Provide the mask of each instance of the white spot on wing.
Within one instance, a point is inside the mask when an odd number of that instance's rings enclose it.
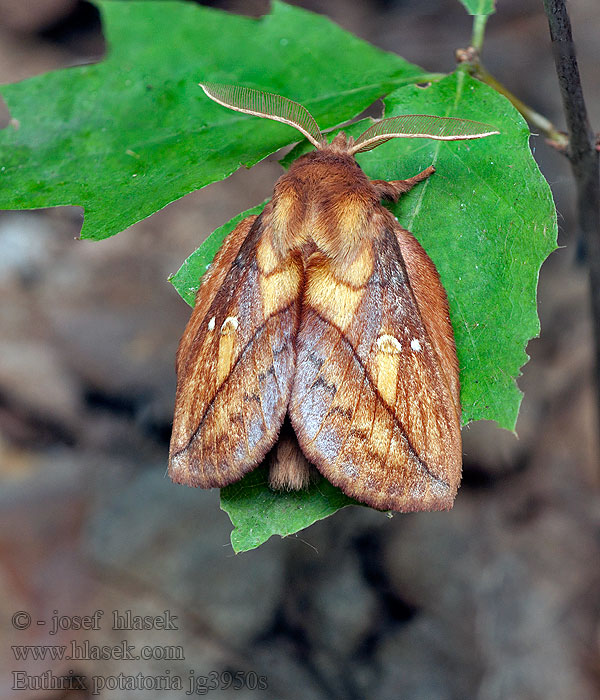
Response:
[[[215,323],[216,319],[214,316],[209,320],[208,325],[208,329],[209,331],[213,331],[215,327]]]
[[[401,345],[397,338],[391,335],[387,334],[382,334],[377,340],[377,344],[379,351],[389,354],[397,354],[401,352]]]
[[[415,338],[411,340],[411,348],[415,351],[417,352],[421,350],[421,344],[419,340]]]
[[[238,329],[239,323],[237,317],[230,316],[226,318],[221,327],[221,332],[222,334],[229,331],[234,331]]]

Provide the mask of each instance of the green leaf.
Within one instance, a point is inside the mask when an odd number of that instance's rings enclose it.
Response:
[[[68,204],[83,205],[87,212],[82,237],[104,239],[189,192],[231,174],[240,164],[251,165],[298,137],[291,127],[230,112],[209,101],[196,84],[201,80],[241,84],[273,91],[301,102],[325,129],[346,120],[395,87],[405,85],[386,99],[386,115],[426,113],[469,118],[495,125],[502,135],[478,141],[450,143],[399,138],[357,158],[368,175],[377,179],[402,179],[434,163],[438,172],[407,195],[394,210],[403,225],[413,231],[436,263],[449,297],[460,363],[464,422],[487,417],[510,429],[514,426],[521,396],[514,381],[526,359],[525,344],[540,331],[534,302],[540,262],[556,247],[556,220],[550,192],[529,151],[527,125],[504,98],[460,71],[425,89],[410,84],[426,79],[421,69],[358,40],[321,17],[275,1],[271,15],[254,20],[180,2],[100,2],[110,52],[103,63],[55,72],[1,89],[16,124],[0,133],[0,208],[30,208]],[[267,488],[265,470],[258,470],[222,492],[222,502],[236,527],[232,540],[236,552],[256,547],[273,534],[288,535],[352,502],[323,479],[306,492],[276,495]],[[220,239],[250,210],[218,230],[171,280],[189,303]],[[483,15],[493,9],[493,3],[464,2]]]
[[[299,140],[293,127],[234,113],[210,101],[198,86],[200,80],[242,84],[282,94],[305,104],[324,129],[350,118],[394,87],[422,77],[422,70],[395,55],[380,50],[340,29],[326,18],[276,1],[269,15],[256,20],[182,2],[99,2],[108,46],[107,58],[98,64],[60,70],[4,87],[0,90],[18,127],[0,130],[0,208],[21,209],[75,204],[86,208],[82,238],[102,239],[121,231],[187,193],[230,175],[242,164],[250,166],[286,144]]]
[[[393,210],[402,225],[414,233],[435,263],[448,294],[461,371],[461,397],[464,424],[476,419],[493,419],[506,428],[513,430],[522,396],[514,381],[528,358],[524,350],[529,339],[539,334],[539,323],[536,310],[536,289],[540,265],[556,247],[557,225],[551,193],[532,156],[528,145],[529,131],[522,118],[504,97],[460,71],[425,89],[410,85],[393,92],[385,101],[386,117],[409,113],[424,113],[473,119],[494,125],[502,134],[475,141],[444,142],[421,139],[396,139],[356,157],[367,174],[374,179],[405,179],[433,164],[437,173],[403,197]],[[254,548],[274,534],[285,535],[303,528],[346,504],[329,499],[324,508],[321,489],[292,494],[276,494],[269,489],[263,470],[222,491],[222,508],[229,513],[236,528],[231,538],[236,552]],[[371,122],[364,120],[343,130],[357,137]],[[307,149],[302,143],[292,152],[296,157]]]
[[[346,496],[337,488],[321,477],[305,491],[293,492],[275,492],[268,488],[268,472],[266,467],[262,466],[248,474],[244,479],[221,490],[221,509],[228,513],[234,527],[231,536],[232,549],[237,553],[255,548],[274,535],[286,536],[295,533],[319,520],[331,515],[340,509],[349,505],[361,505]]]
[[[460,70],[426,89],[412,86],[399,89],[385,100],[386,117],[407,113],[428,113],[443,116],[458,116],[492,124],[502,133],[475,141],[451,142],[398,138],[368,153],[358,155],[357,159],[370,178],[403,179],[433,164],[438,172],[402,199],[393,210],[404,227],[414,233],[436,265],[448,295],[461,373],[461,399],[464,423],[482,419],[495,420],[502,428],[514,429],[522,396],[515,381],[528,358],[525,348],[529,340],[540,333],[536,305],[536,291],[540,265],[556,247],[557,229],[555,208],[549,186],[541,174],[528,146],[529,130],[523,118],[503,96]]]
[[[488,15],[495,12],[495,0],[459,0],[467,10],[470,15]]]

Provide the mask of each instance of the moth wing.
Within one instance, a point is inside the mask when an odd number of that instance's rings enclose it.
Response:
[[[375,508],[406,511],[448,509],[452,504],[460,482],[461,464],[460,413],[458,406],[458,368],[444,290],[432,262],[408,232],[396,229],[388,214],[380,213],[377,223],[378,237],[367,242],[351,264],[341,264],[316,252],[307,264],[301,324],[298,330],[296,368],[289,412],[300,445],[305,455],[329,481],[341,488],[344,493]],[[408,246],[410,275],[402,255],[400,245]],[[413,278],[425,269],[424,282]]]
[[[290,342],[297,330],[300,287],[303,273],[302,261],[297,257],[277,258],[261,217],[248,217],[227,236],[197,294],[195,307],[181,340],[177,356],[177,387],[168,472],[175,482],[206,488],[224,486],[237,480],[259,463],[274,444],[285,415],[290,394],[295,361],[294,343]]]
[[[397,224],[394,229],[408,277],[426,331],[433,345],[442,373],[447,385],[459,419],[461,414],[460,397],[459,368],[453,331],[450,321],[448,304],[446,292],[441,283],[439,275],[432,261],[415,237],[408,231]]]

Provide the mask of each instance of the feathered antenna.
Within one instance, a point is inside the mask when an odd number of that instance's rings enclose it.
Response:
[[[466,119],[425,115],[403,115],[378,121],[365,131],[348,149],[351,154],[370,150],[393,138],[426,138],[449,141],[475,139],[500,133],[490,125]],[[314,118],[302,105],[285,97],[246,87],[213,83],[199,83],[209,98],[221,105],[236,111],[285,123],[297,129],[317,148],[324,148],[326,142]]]
[[[471,120],[448,117],[442,117],[427,115],[403,115],[378,121],[359,136],[351,149],[351,154],[368,151],[393,138],[401,137],[406,138],[416,138],[420,137],[446,141],[475,139],[500,133],[492,126]]]
[[[314,145],[318,148],[322,148],[324,139],[314,118],[302,105],[287,98],[274,94],[246,87],[211,83],[199,83],[208,97],[220,104],[233,110],[252,115],[267,118],[287,124],[296,128]]]

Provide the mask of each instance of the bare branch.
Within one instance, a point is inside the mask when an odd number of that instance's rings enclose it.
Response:
[[[578,221],[586,248],[589,270],[594,333],[598,407],[600,420],[600,182],[599,155],[595,136],[589,123],[572,35],[570,20],[564,0],[543,0],[549,25],[556,68],[567,126],[569,141],[567,148],[567,155],[570,161],[577,187]]]

